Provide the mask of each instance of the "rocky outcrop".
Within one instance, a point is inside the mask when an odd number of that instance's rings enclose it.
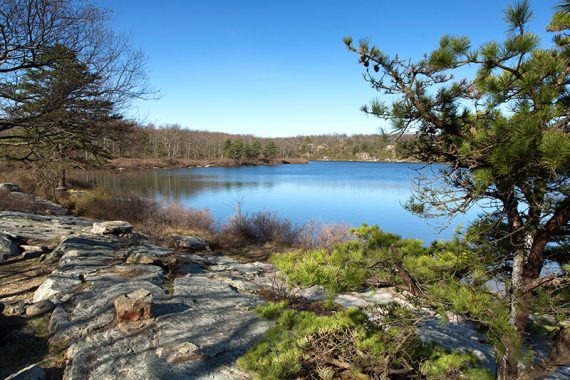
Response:
[[[199,236],[173,236],[170,238],[173,242],[174,247],[178,250],[190,252],[195,252],[199,251],[210,250],[209,246],[206,240]]]
[[[67,214],[67,210],[60,205],[29,193],[23,192],[21,190],[17,185],[10,183],[0,183],[0,194],[9,207],[14,210],[24,210],[40,214],[61,216]]]
[[[208,249],[204,242],[196,239],[184,249],[170,249],[149,244],[126,229],[93,230],[93,222],[67,216],[42,216],[13,212],[1,212],[0,229],[21,238],[43,241],[62,240],[44,259],[56,263],[56,268],[36,290],[32,305],[21,304],[18,313],[30,316],[50,312],[50,345],[64,348],[67,357],[64,379],[138,379],[177,378],[240,379],[248,377],[235,366],[235,360],[265,333],[270,323],[259,318],[254,309],[262,301],[256,293],[260,288],[274,287],[276,272],[270,264],[246,263],[216,253],[192,254],[193,249]]]
[[[21,240],[50,241],[59,240],[67,236],[79,233],[85,229],[92,227],[94,221],[89,221],[85,219],[62,215],[59,216],[55,215],[51,216],[11,211],[0,211],[0,232]]]
[[[180,246],[171,249],[150,244],[127,228],[115,229],[107,224],[104,230],[94,229],[92,221],[66,216],[42,216],[12,212],[0,212],[0,231],[15,239],[32,239],[42,241],[62,240],[44,259],[56,263],[56,268],[36,290],[32,304],[20,303],[6,304],[4,313],[33,316],[51,312],[50,325],[50,344],[64,349],[66,361],[63,379],[245,379],[249,377],[236,367],[235,360],[270,328],[270,323],[261,319],[253,309],[262,302],[259,295],[263,291],[292,295],[310,300],[325,299],[325,290],[317,286],[307,289],[287,289],[276,269],[268,263],[247,263],[224,255],[208,252],[204,241],[194,240],[184,249]],[[494,369],[494,357],[490,347],[474,327],[458,318],[450,318],[451,323],[444,325],[433,314],[419,326],[418,333],[423,341],[434,341],[450,349],[473,352],[487,368]],[[375,305],[396,302],[413,308],[400,293],[391,287],[364,292],[354,292],[338,295],[335,300],[340,306],[368,308]],[[126,226],[114,222],[113,226]],[[192,252],[198,247],[201,253]],[[34,246],[29,252],[38,251]]]

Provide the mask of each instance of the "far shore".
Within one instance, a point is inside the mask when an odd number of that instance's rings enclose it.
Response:
[[[274,166],[288,164],[307,164],[311,161],[322,162],[360,162],[383,163],[419,163],[420,161],[408,159],[374,160],[326,159],[286,158],[278,158],[267,161],[261,160],[244,160],[238,161],[226,158],[212,159],[190,159],[168,158],[149,158],[145,159],[137,158],[116,158],[109,161],[106,166],[110,169],[121,170],[126,170],[168,168],[189,168],[212,167],[230,167],[253,166]]]
[[[152,158],[148,159],[132,158],[116,158],[108,162],[107,167],[111,169],[124,170],[163,168],[187,168],[210,167],[229,167],[252,166],[273,166],[285,164],[308,164],[309,160],[302,158],[278,158],[267,161],[261,160],[242,160],[238,161],[231,159],[224,158],[214,159],[190,159],[168,158]]]

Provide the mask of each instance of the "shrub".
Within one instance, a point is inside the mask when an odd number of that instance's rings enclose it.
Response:
[[[188,209],[179,204],[172,204],[162,205],[154,201],[136,196],[126,197],[116,197],[101,189],[81,193],[75,199],[73,205],[75,213],[79,215],[104,220],[124,220],[136,226],[140,231],[160,240],[171,234],[182,234],[204,233],[213,234],[215,230],[215,222],[208,210]]]
[[[133,224],[143,224],[152,214],[156,214],[158,206],[155,202],[138,197],[115,197],[105,190],[101,189],[96,189],[93,191],[84,192],[78,195],[74,202],[74,210],[78,215],[103,220],[122,220],[127,221]]]
[[[435,347],[430,357],[421,364],[420,371],[427,379],[432,380],[462,379],[485,380],[489,380],[494,378],[487,370],[479,368],[470,368],[478,363],[478,359],[473,355],[469,353],[454,353],[447,352],[438,347]]]
[[[341,291],[357,290],[363,286],[366,278],[373,273],[362,263],[367,259],[360,242],[353,241],[339,244],[330,253],[325,249],[317,249],[306,251],[299,250],[294,252],[276,254],[271,257],[270,261],[286,275],[288,283],[309,287],[315,285],[323,285],[330,297]]]
[[[156,208],[143,225],[146,231],[156,230],[155,234],[166,235],[174,234],[205,233],[214,234],[216,229],[216,223],[209,210],[205,209],[201,209],[185,208],[182,204],[170,203]]]
[[[475,367],[479,361],[472,355],[465,353],[451,353],[434,344],[423,344],[415,334],[416,324],[420,318],[415,312],[395,304],[376,306],[381,309],[381,318],[372,323],[362,311],[355,309],[345,309],[328,316],[319,316],[312,312],[291,309],[285,301],[258,306],[257,311],[262,317],[276,321],[274,326],[268,330],[266,336],[237,361],[240,366],[253,374],[256,379],[319,378],[317,379],[350,378],[381,378],[476,379],[490,379],[489,371]]]
[[[412,323],[413,317],[410,311],[394,305],[387,306],[388,313],[382,325],[372,324],[363,312],[355,309],[346,309],[327,316],[319,316],[311,312],[288,309],[286,302],[258,307],[259,313],[276,321],[265,337],[237,361],[241,367],[253,373],[257,379],[314,378],[325,375],[329,378],[382,378],[397,369],[411,375],[418,370],[419,363],[416,359],[422,347],[420,342],[413,332],[415,328]]]
[[[351,233],[351,229],[349,226],[341,224],[319,223],[312,221],[305,224],[299,231],[299,233],[295,243],[295,247],[306,250],[322,248],[330,252],[336,245],[346,241],[355,240],[357,237]]]
[[[252,244],[257,244],[272,243],[280,246],[289,247],[294,246],[302,228],[293,226],[289,220],[278,218],[274,213],[267,211],[262,211],[251,214],[242,212],[240,206],[238,205],[235,213],[221,229],[219,239],[221,246],[228,246],[233,245],[242,246]]]

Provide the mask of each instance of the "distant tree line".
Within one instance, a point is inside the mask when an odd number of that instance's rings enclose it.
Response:
[[[148,158],[207,159],[230,158],[237,161],[250,160],[259,160],[268,161],[275,158],[306,158],[312,160],[345,160],[368,161],[387,161],[405,159],[410,156],[407,145],[412,137],[405,135],[399,138],[377,134],[362,134],[354,135],[338,134],[269,138],[186,129],[177,124],[161,126],[149,125],[140,125],[136,123],[123,121],[127,126],[123,126],[121,138],[108,139],[101,141],[104,150],[110,152],[113,157]]]

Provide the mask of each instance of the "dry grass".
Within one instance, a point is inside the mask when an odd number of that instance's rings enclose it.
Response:
[[[330,252],[337,244],[347,241],[356,239],[357,237],[350,233],[350,226],[345,224],[325,223],[319,223],[312,221],[304,225],[301,233],[298,237],[296,243],[296,248],[307,250],[319,248],[323,248]]]
[[[253,247],[290,248],[307,250],[317,248],[324,248],[330,251],[336,244],[357,238],[349,232],[350,226],[339,224],[330,224],[311,222],[301,225],[294,225],[290,220],[279,218],[276,214],[269,211],[262,211],[251,214],[244,213],[238,203],[234,214],[226,224],[222,226],[217,235],[217,241],[221,247],[243,253],[243,247]]]
[[[0,183],[13,183],[18,185],[22,191],[32,193],[36,193],[38,189],[37,182],[34,177],[34,170],[31,168],[26,168],[21,166],[13,165],[7,165],[5,164],[0,166]]]
[[[116,197],[104,190],[96,189],[96,190],[79,193],[72,201],[70,205],[76,215],[103,220],[124,220],[134,225],[138,230],[155,238],[161,240],[172,234],[192,234],[196,233],[208,235],[212,235],[215,231],[215,221],[207,210],[188,209],[181,205],[177,204],[162,205],[154,201],[136,196],[126,197]]]
[[[280,219],[273,213],[269,211],[263,211],[251,214],[242,212],[238,203],[235,214],[229,220],[219,231],[217,240],[220,245],[225,248],[240,247],[251,245],[262,245],[267,243],[271,243],[278,246],[289,247],[294,246],[297,239],[301,232],[301,228],[294,226],[288,219]]]

